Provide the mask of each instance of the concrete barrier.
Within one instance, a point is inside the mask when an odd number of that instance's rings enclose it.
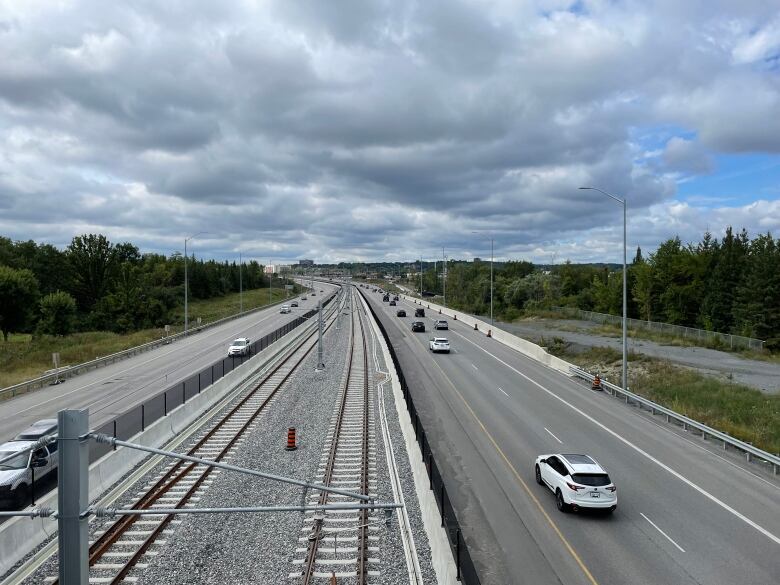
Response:
[[[450,317],[482,332],[486,335],[489,330],[493,339],[537,361],[570,377],[572,375],[570,371],[571,364],[562,359],[550,354],[541,347],[531,342],[500,329],[493,328],[487,323],[471,315],[440,306],[429,302],[427,306],[433,310],[440,310],[442,315]],[[400,295],[407,301],[417,303],[416,299],[407,295]]]
[[[313,321],[311,326],[301,327],[296,335],[282,338],[286,343],[277,347],[273,344],[257,355],[256,359],[248,360],[189,400],[129,439],[136,443],[159,448],[190,426],[195,421],[238,388],[251,385],[281,358],[292,345],[316,325]],[[50,518],[35,518],[15,517],[0,526],[0,575],[4,574],[31,551],[57,532],[57,522]],[[91,503],[107,491],[131,469],[149,455],[138,450],[118,448],[96,461],[89,467],[89,498]],[[57,508],[57,490],[53,489],[37,501],[37,507]]]
[[[457,578],[457,569],[445,530],[442,526],[441,515],[433,492],[430,488],[428,474],[405,401],[399,378],[385,340],[376,322],[372,319],[372,326],[374,334],[381,349],[384,361],[389,372],[394,401],[407,452],[409,459],[424,527],[430,544],[433,567],[437,577],[437,585],[455,585],[459,582]],[[360,298],[365,306],[366,301],[361,294]],[[366,306],[366,310],[370,316],[370,310]]]

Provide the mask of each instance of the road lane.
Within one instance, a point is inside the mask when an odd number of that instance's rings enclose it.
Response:
[[[324,290],[323,297],[338,287],[322,283],[317,289],[317,296],[309,296],[306,302],[297,297],[301,306],[288,314],[279,314],[279,306],[270,307],[200,332],[172,343],[69,379],[65,383],[41,389],[0,402],[0,441],[7,440],[36,420],[57,416],[56,412],[64,408],[90,408],[90,425],[96,427],[139,404],[161,391],[189,377],[193,373],[225,356],[230,342],[237,337],[248,337],[254,341],[316,306],[321,297],[319,290]]]
[[[564,516],[555,511],[552,494],[539,487],[538,495],[572,543],[601,583],[770,583],[778,575],[777,544],[770,538],[778,533],[778,485],[725,463],[723,459],[697,447],[671,429],[657,425],[635,409],[627,408],[602,394],[595,393],[452,320],[448,336],[455,350],[451,355],[432,357],[477,416],[487,427],[512,464],[526,478],[533,478],[531,465],[536,454],[553,451],[587,451],[601,461],[616,478],[620,506],[613,518]],[[627,437],[660,460],[668,462],[729,507],[768,531],[769,537],[705,497],[572,408],[561,403],[561,397],[593,419]],[[687,542],[682,553],[640,514],[644,513],[676,541]],[[426,352],[429,333],[416,336],[418,351]],[[539,390],[539,384],[550,390],[557,398]],[[412,316],[415,305],[402,303]],[[551,428],[564,446],[550,437]],[[479,348],[488,346],[491,356]]]

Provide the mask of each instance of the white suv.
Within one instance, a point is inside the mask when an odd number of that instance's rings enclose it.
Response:
[[[228,357],[248,355],[251,347],[249,338],[238,338],[233,341],[229,348],[228,353]]]
[[[564,513],[570,510],[576,511],[582,508],[602,509],[608,512],[614,511],[617,505],[616,487],[605,470],[591,456],[579,454],[550,454],[537,457],[535,467],[536,482],[547,487],[555,494],[557,508]]]
[[[448,339],[441,337],[435,337],[430,340],[429,344],[429,348],[433,353],[439,352],[450,353],[450,345]]]

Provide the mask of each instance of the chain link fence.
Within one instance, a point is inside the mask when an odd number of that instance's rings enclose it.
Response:
[[[764,348],[764,341],[758,339],[726,333],[717,332],[666,323],[627,318],[627,325],[628,329],[640,329],[695,341],[698,345],[720,347],[731,349],[744,349],[762,352]],[[552,310],[577,319],[622,327],[622,317],[613,315],[587,311],[572,307],[558,307],[552,306]]]

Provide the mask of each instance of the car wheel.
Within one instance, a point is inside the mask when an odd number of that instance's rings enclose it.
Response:
[[[31,501],[30,492],[30,488],[25,484],[21,484],[15,491],[15,507],[21,509],[25,508],[29,505]]]
[[[544,485],[544,483],[542,479],[539,464],[535,465],[535,476],[536,482],[540,485]]]
[[[556,493],[556,505],[559,511],[564,513],[568,512],[568,506],[565,502],[563,498],[561,490],[557,488]]]

